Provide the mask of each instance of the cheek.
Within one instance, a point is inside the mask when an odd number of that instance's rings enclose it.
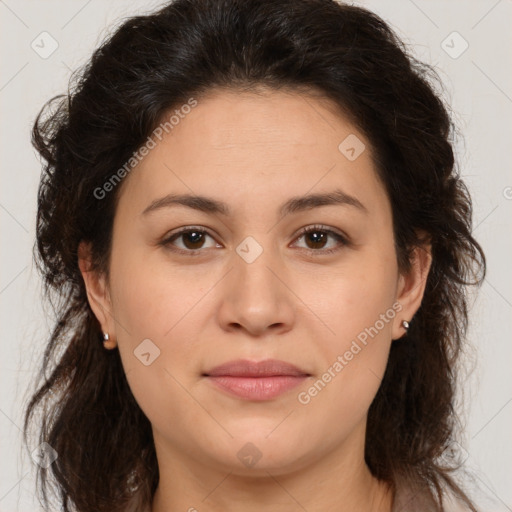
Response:
[[[194,364],[197,357],[198,334],[201,330],[201,314],[208,318],[202,311],[204,297],[209,287],[204,281],[212,278],[205,275],[201,277],[197,273],[180,271],[170,265],[147,265],[139,262],[146,261],[133,253],[128,257],[113,259],[111,278],[113,292],[117,339],[124,370],[134,397],[145,414],[154,422],[166,422],[170,416],[177,415],[188,398],[180,384],[190,387],[188,381],[197,369]]]
[[[387,364],[391,340],[392,325],[399,312],[400,307],[395,300],[397,272],[394,253],[382,251],[374,254],[362,255],[342,269],[316,280],[316,286],[309,289],[314,290],[315,312],[325,322],[327,329],[318,324],[324,334],[317,345],[323,363],[316,380],[303,397],[302,403],[310,401],[317,410],[336,417],[336,421],[349,417],[355,419],[365,414],[378,389]],[[338,404],[333,409],[332,404]]]
[[[170,418],[179,417],[183,408],[187,403],[187,397],[179,383],[186,383],[183,375],[187,370],[192,371],[186,364],[192,361],[190,352],[192,348],[187,338],[191,334],[180,330],[185,325],[186,313],[190,308],[188,299],[184,301],[180,294],[171,294],[161,279],[156,279],[152,273],[141,269],[136,278],[124,283],[121,287],[116,313],[118,317],[118,345],[123,367],[132,393],[139,406],[154,425],[166,425]],[[174,285],[170,290],[177,290]],[[166,289],[165,295],[162,288]]]
[[[322,272],[316,272],[313,280],[307,281],[305,293],[310,299],[311,308],[325,323],[325,341],[324,346],[331,359],[334,353],[348,349],[352,340],[358,338],[364,342],[365,333],[371,330],[373,338],[385,340],[390,337],[393,319],[396,315],[396,295],[397,269],[393,251],[369,252],[354,254],[336,269],[331,268]]]
[[[164,256],[152,259],[148,258],[147,249],[145,253],[139,255],[135,252],[127,256],[122,256],[112,264],[112,281],[115,292],[115,310],[116,318],[126,329],[120,329],[120,342],[127,338],[130,343],[138,343],[145,338],[152,338],[163,344],[180,326],[181,322],[188,320],[195,314],[195,306],[206,293],[211,276],[195,267],[193,270],[180,268],[167,261]]]

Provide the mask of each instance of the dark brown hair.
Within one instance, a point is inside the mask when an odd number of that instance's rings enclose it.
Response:
[[[377,170],[391,202],[397,259],[401,271],[408,271],[412,249],[424,243],[417,233],[426,233],[432,244],[433,260],[421,306],[411,323],[406,341],[393,342],[385,375],[368,414],[365,459],[373,475],[395,487],[402,481],[415,482],[429,491],[443,510],[443,487],[447,487],[475,511],[474,506],[452,476],[455,467],[443,455],[454,439],[458,418],[454,409],[456,366],[464,344],[468,316],[465,286],[480,283],[485,274],[485,255],[471,233],[472,210],[470,196],[457,171],[452,146],[456,128],[435,86],[440,80],[434,68],[415,59],[382,18],[365,9],[328,0],[178,0],[149,15],[133,17],[122,23],[73,79],[68,94],[55,97],[44,106],[33,125],[32,142],[44,161],[38,195],[36,261],[44,280],[45,296],[52,302],[57,318],[45,351],[39,382],[26,410],[24,427],[26,443],[36,418],[38,442],[46,442],[58,452],[58,458],[48,469],[40,468],[38,478],[45,508],[50,504],[50,488],[57,497],[61,511],[121,511],[136,489],[142,506],[150,502],[159,478],[150,422],[138,406],[127,383],[118,350],[106,351],[101,344],[101,328],[89,305],[77,261],[80,241],[91,242],[93,269],[108,274],[113,221],[121,185],[100,200],[94,192],[128,161],[171,109],[216,88],[255,90],[261,86],[276,90],[309,89],[334,102],[370,140]]]

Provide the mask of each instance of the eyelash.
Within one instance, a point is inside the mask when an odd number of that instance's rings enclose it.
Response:
[[[341,245],[330,249],[302,249],[311,255],[325,255],[334,253],[341,250],[344,247],[350,245],[348,239],[344,236],[332,230],[320,225],[315,225],[302,228],[295,240],[297,240],[312,232],[321,232],[329,235],[335,238]],[[159,244],[175,252],[189,256],[198,256],[204,251],[203,249],[191,250],[185,250],[172,246],[172,242],[177,239],[182,235],[187,233],[196,232],[207,235],[213,238],[207,231],[199,227],[189,226],[179,230],[168,237]]]

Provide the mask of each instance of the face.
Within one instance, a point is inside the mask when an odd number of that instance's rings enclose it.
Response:
[[[137,401],[152,424],[159,460],[185,457],[209,466],[241,474],[270,471],[274,474],[290,472],[336,453],[362,455],[367,412],[383,377],[392,340],[405,334],[400,321],[411,319],[421,300],[422,288],[413,274],[409,279],[399,274],[393,236],[391,206],[372,162],[369,140],[325,102],[296,93],[270,92],[261,95],[219,91],[197,102],[125,178],[114,222],[109,282],[87,280],[90,301],[104,329],[117,343],[129,384]],[[255,367],[236,365],[215,375],[214,367],[237,360],[256,362],[272,359],[295,366],[296,371],[274,362],[263,376],[254,377]],[[171,201],[167,195],[205,197],[210,201]]]

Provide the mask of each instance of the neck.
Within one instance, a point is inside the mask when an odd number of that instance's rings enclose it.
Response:
[[[196,460],[192,460],[178,450],[170,450],[158,441],[158,434],[154,432],[159,464],[160,479],[152,504],[151,512],[204,512],[259,512],[266,509],[275,512],[295,512],[302,509],[311,512],[330,510],[345,512],[356,510],[367,512],[391,512],[393,497],[390,488],[371,474],[361,455],[364,444],[364,436],[359,443],[350,442],[350,449],[338,447],[317,460],[293,471],[262,469],[256,474],[241,474],[227,468],[216,468]]]

